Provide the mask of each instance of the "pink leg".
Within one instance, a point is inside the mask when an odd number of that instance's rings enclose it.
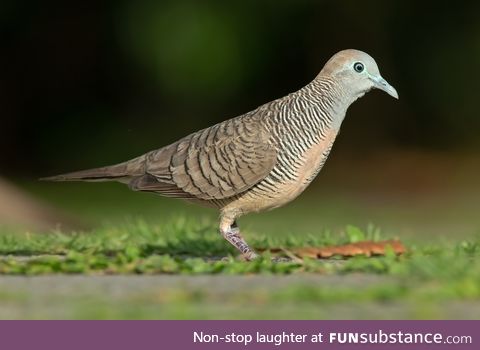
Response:
[[[235,221],[222,216],[220,226],[220,232],[225,239],[241,252],[243,257],[248,261],[255,259],[257,255],[249,246],[241,235],[238,227]]]

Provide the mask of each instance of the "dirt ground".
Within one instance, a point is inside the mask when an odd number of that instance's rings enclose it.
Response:
[[[273,318],[338,319],[397,319],[420,318],[476,319],[480,313],[480,302],[454,302],[442,305],[420,305],[409,302],[394,302],[362,301],[313,303],[283,300],[267,301],[269,292],[293,286],[312,286],[320,288],[327,285],[340,285],[350,288],[364,288],[377,284],[388,284],[392,280],[388,277],[358,274],[341,276],[335,275],[249,276],[120,276],[75,276],[59,275],[36,277],[0,276],[1,319],[104,318],[208,318],[255,318],[266,319]]]

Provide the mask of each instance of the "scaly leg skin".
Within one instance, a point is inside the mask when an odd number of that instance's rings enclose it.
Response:
[[[258,256],[249,246],[241,235],[238,227],[234,219],[229,219],[222,216],[220,226],[220,232],[224,238],[242,253],[242,257],[247,261],[251,261],[258,257]]]

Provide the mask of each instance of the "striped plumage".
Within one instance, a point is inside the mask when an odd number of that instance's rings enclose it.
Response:
[[[248,260],[256,256],[241,237],[235,221],[239,216],[252,212],[275,208],[289,202],[299,195],[317,175],[327,158],[349,105],[375,86],[398,98],[395,90],[380,76],[375,61],[365,53],[355,50],[344,50],[333,56],[314,80],[303,88],[286,96],[263,105],[243,115],[220,123],[192,134],[172,144],[121,164],[46,178],[55,181],[82,180],[91,181],[114,180],[127,183],[132,190],[153,192],[170,197],[179,198],[219,209],[221,214],[220,230],[224,237],[241,251]]]

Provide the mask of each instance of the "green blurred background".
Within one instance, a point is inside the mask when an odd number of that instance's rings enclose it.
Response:
[[[140,214],[160,221],[167,215],[197,211],[174,200],[160,199],[148,194],[130,194],[127,189],[114,185],[37,184],[35,179],[42,176],[119,162],[167,144],[196,130],[251,110],[259,105],[300,88],[314,78],[328,58],[340,49],[355,48],[368,52],[375,58],[383,75],[400,93],[399,102],[376,90],[351,106],[329,161],[313,186],[299,200],[283,209],[247,220],[257,231],[286,232],[285,217],[289,222],[289,228],[313,232],[321,228],[373,222],[394,232],[464,234],[477,233],[480,227],[479,139],[480,121],[478,110],[480,67],[480,2],[476,1],[275,1],[72,1],[44,2],[3,0],[0,5],[0,174],[47,202],[75,215],[85,216],[94,221]]]

